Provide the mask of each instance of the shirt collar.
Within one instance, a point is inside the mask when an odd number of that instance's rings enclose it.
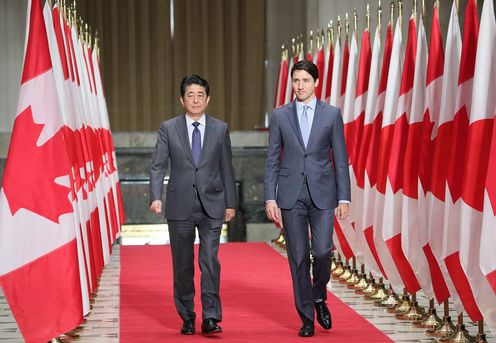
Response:
[[[315,97],[307,104],[303,102],[296,101],[297,108],[302,110],[303,108],[303,106],[308,106],[311,110],[315,110],[317,101],[317,98]]]
[[[204,113],[197,122],[201,123],[199,124],[205,126],[206,126],[206,116]],[[191,124],[194,122],[196,122],[189,117],[190,116],[185,115],[186,119],[186,122],[187,126],[193,125]]]

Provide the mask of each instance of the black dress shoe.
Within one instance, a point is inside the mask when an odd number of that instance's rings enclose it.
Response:
[[[311,322],[305,322],[299,331],[298,334],[300,337],[312,337],[314,334],[314,324]]]
[[[181,333],[185,335],[194,335],[195,333],[195,325],[194,320],[187,320],[185,321],[184,321],[181,329]]]
[[[332,320],[330,312],[325,302],[324,301],[320,301],[315,303],[316,315],[317,320],[320,325],[325,329],[331,329],[332,325]]]
[[[217,326],[217,321],[214,319],[207,319],[202,322],[202,334],[205,335],[210,335],[222,333],[222,329],[218,324]]]

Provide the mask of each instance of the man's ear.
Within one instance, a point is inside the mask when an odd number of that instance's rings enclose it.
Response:
[[[206,105],[208,106],[210,100],[210,96],[207,96],[206,101]]]
[[[319,84],[319,79],[316,79],[315,83],[315,87],[317,87]]]
[[[182,97],[180,95],[180,101],[183,107],[185,107],[184,101]]]

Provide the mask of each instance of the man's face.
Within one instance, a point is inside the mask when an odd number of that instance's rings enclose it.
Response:
[[[193,84],[186,88],[186,91],[184,97],[181,97],[180,100],[182,104],[186,111],[190,116],[197,117],[201,116],[205,111],[210,99],[206,94],[204,87],[199,85]]]
[[[294,70],[292,78],[292,86],[298,101],[307,103],[308,101],[312,100],[315,92],[315,88],[317,87],[319,80],[314,81],[313,77],[305,70]]]

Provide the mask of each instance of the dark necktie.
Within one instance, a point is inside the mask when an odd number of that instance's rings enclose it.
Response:
[[[201,124],[198,122],[194,122],[191,124],[195,127],[194,128],[192,135],[192,150],[193,160],[197,166],[201,156],[201,133],[198,127]]]

